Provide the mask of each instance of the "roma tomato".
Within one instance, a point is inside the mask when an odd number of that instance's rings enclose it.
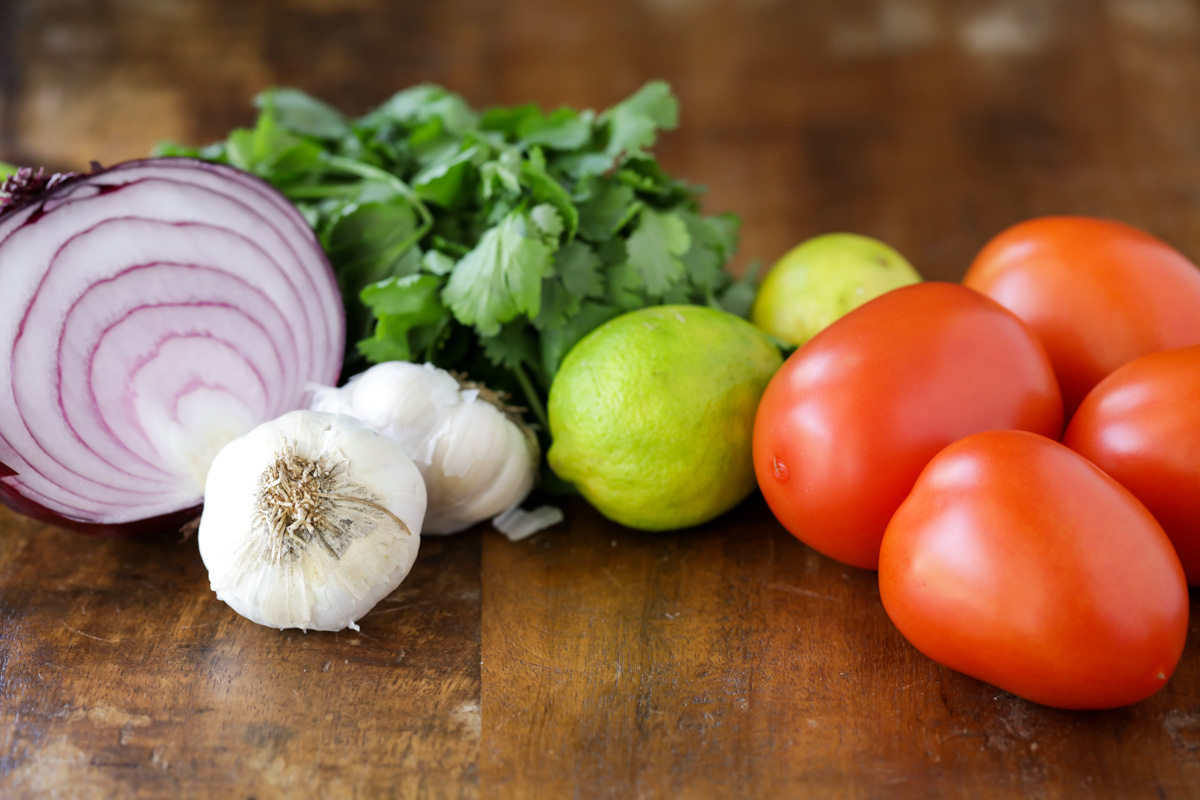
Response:
[[[880,594],[887,613],[903,635],[918,649],[935,661],[1038,703],[1069,709],[1116,708],[1144,699],[1164,685],[1180,659],[1187,631],[1189,596],[1180,563],[1161,527],[1135,497],[1088,461],[1057,442],[1025,432],[993,431],[973,435],[946,448],[931,461],[887,527],[880,558]]]
[[[1104,379],[1087,395],[1069,425],[1062,442],[1094,463],[1132,493],[1150,510],[1172,541],[1190,585],[1200,585],[1200,345],[1152,354],[1128,363]]]
[[[1089,391],[1103,377],[1130,360],[1152,352],[1200,343],[1200,269],[1169,245],[1140,230],[1118,222],[1092,218],[1063,216],[1039,218],[1023,222],[999,234],[980,252],[965,275],[964,284],[992,297],[1025,321],[1044,343],[1056,371],[1068,418]]]
[[[861,306],[830,325],[790,357],[768,385],[759,406],[754,429],[753,456],[758,483],[775,516],[794,535],[818,551],[854,566],[875,570],[884,529],[927,461],[946,445],[971,433],[996,428],[1020,428],[1058,437],[1062,424],[1061,402],[1051,367],[1042,346],[1016,317],[989,299],[959,285],[931,282],[896,289]]]

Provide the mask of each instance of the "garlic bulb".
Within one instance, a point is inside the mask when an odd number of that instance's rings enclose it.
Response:
[[[430,364],[385,361],[354,377],[343,388],[315,387],[312,408],[322,411],[353,415],[395,438],[416,464],[426,482],[428,505],[424,528],[427,534],[452,534],[519,506],[535,485],[540,455],[535,436],[485,397],[486,390],[459,383],[452,375]],[[562,519],[560,512],[547,518],[550,525]]]
[[[354,622],[399,585],[415,561],[427,497],[420,473],[395,441],[356,418],[301,410],[263,424],[225,446],[215,458],[208,473],[198,541],[214,593],[240,614],[267,627],[321,630],[358,629]]]

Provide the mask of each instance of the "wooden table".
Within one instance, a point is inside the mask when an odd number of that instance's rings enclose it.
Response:
[[[619,528],[576,501],[565,525],[515,545],[485,527],[448,539],[427,538],[412,576],[362,622],[362,633],[307,634],[262,629],[236,616],[210,593],[194,540],[125,541],[78,537],[0,511],[0,797],[869,797],[1200,797],[1200,645],[1196,622],[1175,678],[1150,701],[1108,713],[1068,713],[1035,706],[931,663],[902,640],[880,607],[875,575],[821,557],[785,533],[759,498],[697,530],[655,536]],[[0,5],[0,159],[68,168],[144,155],[157,138],[207,141],[252,118],[249,97],[267,84],[296,84],[357,113],[415,81],[441,81],[480,105],[526,101],[604,107],[654,76],[670,80],[683,101],[683,126],[657,149],[668,170],[709,186],[708,210],[737,210],[746,222],[737,271],[822,231],[851,230],[890,241],[931,278],[956,279],[986,238],[1018,219],[1051,211],[1107,215],[1144,227],[1200,259],[1200,3],[1175,0],[721,2],[717,0],[508,1],[247,0],[7,0]]]

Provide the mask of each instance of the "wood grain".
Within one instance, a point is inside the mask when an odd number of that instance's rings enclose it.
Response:
[[[573,506],[567,531],[517,545],[489,536],[483,546],[483,783],[492,797],[977,797],[1190,797],[1200,785],[1200,627],[1193,597],[1191,635],[1180,668],[1165,690],[1137,706],[1108,712],[1074,713],[1039,707],[927,660],[903,640],[882,611],[875,574],[838,564],[799,543],[779,527],[762,501],[755,498],[728,516],[693,531],[654,535],[616,528],[581,502]]]
[[[378,797],[396,795],[455,798],[477,796],[480,730],[479,534],[424,539],[419,562],[404,584],[360,622],[361,632],[311,633],[265,629],[238,617],[210,592],[194,539],[183,541],[176,535],[148,540],[99,539],[60,531],[20,519],[0,511],[0,795],[7,797],[272,797],[277,796]]]
[[[1195,617],[1183,661],[1164,692],[1127,710],[1083,714],[1042,709],[935,665],[908,647],[883,614],[873,574],[840,566],[797,543],[755,499],[698,530],[653,536],[621,529],[575,501],[566,525],[516,545],[485,529],[449,539],[427,539],[411,578],[363,623],[363,635],[277,633],[240,620],[211,595],[193,542],[100,540],[63,533],[0,511],[0,797],[853,797],[1200,797],[1200,648]],[[821,232],[850,229],[893,243],[929,278],[957,279],[988,236],[1029,215],[1070,212],[1117,217],[1149,230],[1200,260],[1200,4],[1191,0],[684,0],[391,2],[384,0],[0,0],[0,160],[68,168],[143,156],[157,139],[208,142],[253,119],[250,97],[267,85],[297,85],[357,114],[413,82],[440,81],[478,105],[524,102],[605,107],[654,77],[670,80],[682,100],[682,126],[656,148],[667,170],[709,187],[708,210],[736,210],[745,221],[736,272]]]

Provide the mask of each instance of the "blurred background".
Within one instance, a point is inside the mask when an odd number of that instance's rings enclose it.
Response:
[[[682,101],[681,127],[656,148],[668,171],[709,187],[707,211],[736,211],[745,222],[735,273],[757,258],[768,264],[805,237],[845,229],[881,238],[901,250],[928,277],[957,278],[986,238],[1023,217],[1054,212],[1102,214],[1142,225],[1195,257],[1200,256],[1200,115],[1191,113],[1200,71],[1200,5],[1186,0],[614,0],[587,2],[454,0],[1,0],[0,9],[0,160],[63,169],[144,156],[160,138],[201,144],[253,120],[252,96],[269,85],[295,85],[357,115],[414,82],[440,82],[478,106],[525,102],[603,108],[655,77],[669,80]]]

